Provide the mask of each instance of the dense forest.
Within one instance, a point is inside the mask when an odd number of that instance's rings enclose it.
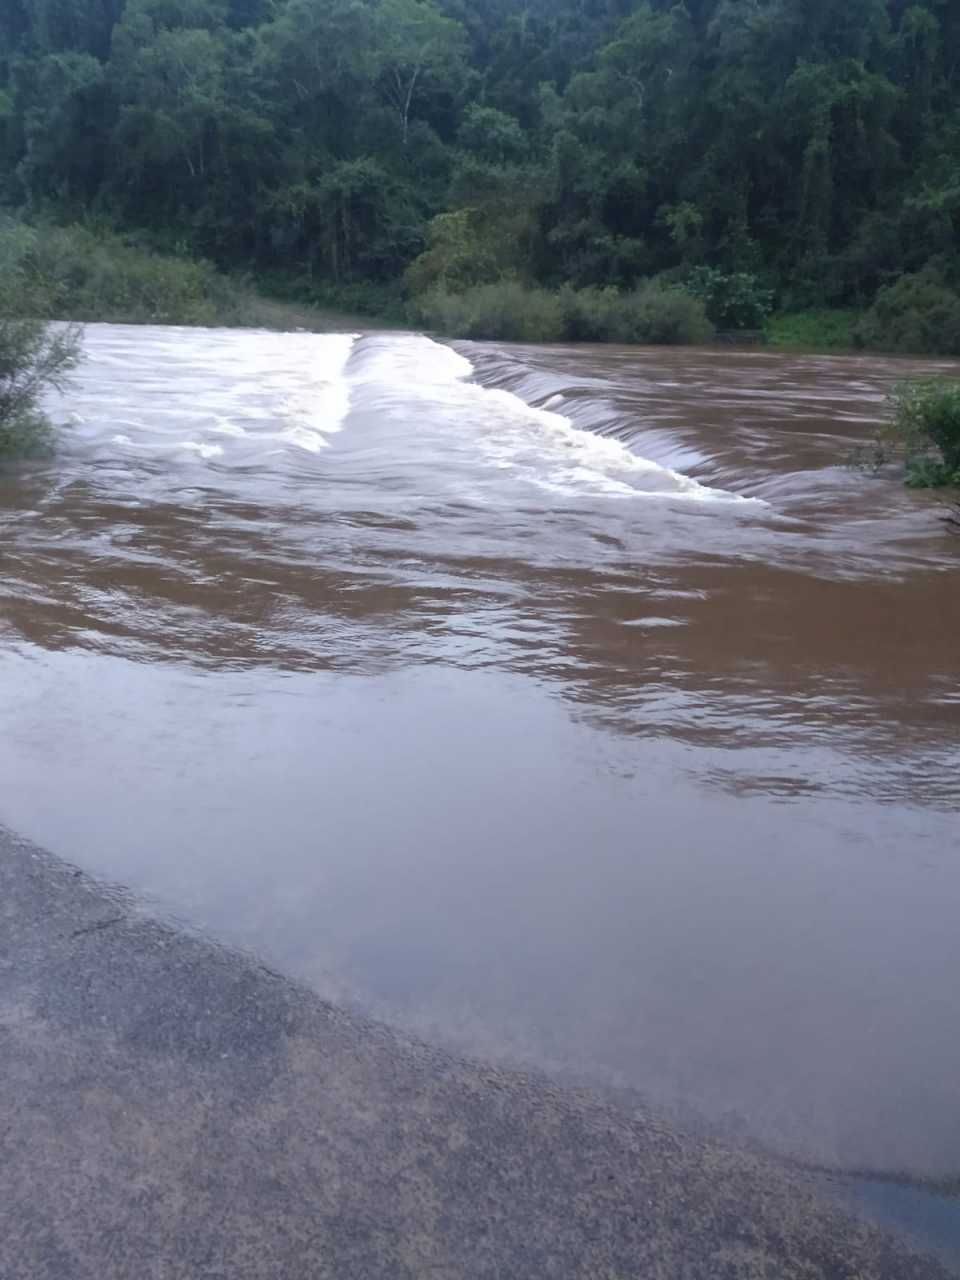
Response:
[[[865,308],[893,346],[960,351],[960,4],[955,0],[385,0],[4,0],[0,13],[0,203],[33,219],[97,222],[150,235],[155,244],[239,268],[328,287],[455,292],[504,280],[528,286],[631,289],[651,277],[698,292],[720,328],[754,327],[767,309]]]

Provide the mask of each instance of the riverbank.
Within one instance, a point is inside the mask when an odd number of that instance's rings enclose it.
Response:
[[[223,273],[208,261],[178,254],[159,252],[154,246],[106,229],[77,225],[68,226],[32,225],[0,215],[0,290],[17,299],[17,310],[44,318],[90,323],[162,324],[203,327],[239,327],[323,332],[392,327],[389,320],[369,316],[361,306],[344,305],[339,297],[328,306],[327,300],[284,293],[278,280],[276,297],[268,285],[249,276]]]
[[[855,332],[865,313],[827,308],[772,314],[761,329],[749,330],[710,326],[700,302],[680,290],[652,283],[630,295],[611,290],[529,289],[509,280],[456,295],[437,293],[410,297],[400,285],[355,284],[337,287],[278,271],[252,276],[225,273],[203,259],[163,251],[141,238],[87,225],[29,225],[9,216],[0,218],[0,271],[13,269],[30,281],[31,304],[52,318],[85,322],[262,328],[283,331],[387,330],[421,325],[441,338],[472,338],[537,342],[580,341],[675,345],[710,342],[757,345],[774,351],[841,354],[858,351]]]
[[[391,330],[402,327],[389,320],[351,311],[283,300],[248,289],[241,292],[236,311],[225,320],[224,328],[259,328],[284,332],[297,330],[318,333]]]
[[[931,1280],[946,1274],[933,1262],[909,1256],[885,1236],[824,1204],[810,1180],[771,1161],[671,1131],[647,1115],[622,1113],[592,1093],[560,1089],[539,1078],[457,1060],[338,1010],[255,962],[152,919],[133,900],[11,836],[0,835],[0,1050],[6,1087],[0,1095],[0,1182],[6,1227],[0,1239],[0,1271],[7,1280],[146,1280],[150,1277],[473,1277],[760,1278]]]

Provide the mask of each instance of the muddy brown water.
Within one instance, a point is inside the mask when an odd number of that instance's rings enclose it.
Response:
[[[440,345],[418,335],[311,335],[90,326],[85,364],[53,410],[65,426],[56,460],[0,479],[0,820],[216,938],[244,945],[328,995],[460,1049],[629,1090],[662,1107],[788,1154],[838,1166],[949,1176],[960,1169],[960,543],[938,522],[935,499],[843,465],[852,448],[870,437],[892,380],[950,365],[728,351]]]

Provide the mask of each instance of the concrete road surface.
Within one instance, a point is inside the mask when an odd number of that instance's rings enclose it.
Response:
[[[587,1280],[933,1280],[944,1274],[935,1263],[906,1255],[890,1239],[821,1202],[812,1180],[764,1158],[691,1137],[590,1094],[557,1087],[542,1079],[456,1059],[340,1011],[244,957],[150,920],[131,900],[11,837],[0,835],[0,1276],[5,1280]]]

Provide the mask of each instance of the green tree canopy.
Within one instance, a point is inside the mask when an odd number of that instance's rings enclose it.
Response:
[[[0,12],[0,200],[74,218],[81,210],[194,248],[226,264],[298,272],[335,282],[396,280],[423,253],[419,276],[482,282],[508,277],[532,284],[631,287],[652,274],[681,283],[701,268],[775,294],[779,305],[866,307],[901,275],[923,273],[949,292],[960,277],[960,6],[943,0],[496,0],[70,0],[8,0]]]

